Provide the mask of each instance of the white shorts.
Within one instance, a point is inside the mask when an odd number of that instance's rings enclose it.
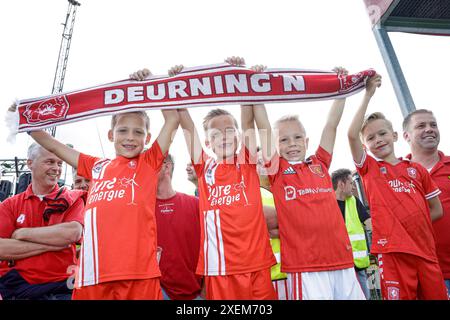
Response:
[[[366,300],[358,280],[354,268],[349,268],[340,270],[313,272],[291,273],[287,273],[288,277],[288,300]]]
[[[278,300],[288,300],[288,295],[289,297],[288,290],[287,279],[282,279],[278,280],[272,280],[272,283],[274,287],[274,289],[278,297]]]

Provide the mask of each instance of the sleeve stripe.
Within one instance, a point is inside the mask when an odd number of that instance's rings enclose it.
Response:
[[[440,189],[436,189],[436,190],[426,195],[425,196],[425,197],[427,200],[435,197],[439,195],[440,193],[441,195],[441,191]]]
[[[355,166],[359,168],[362,168],[367,156],[367,154],[365,150],[363,150],[363,155],[360,163],[356,163],[358,162],[354,161]]]

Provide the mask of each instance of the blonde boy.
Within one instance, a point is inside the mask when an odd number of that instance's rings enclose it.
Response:
[[[365,299],[356,277],[353,267],[353,259],[349,238],[337,204],[328,170],[330,166],[336,135],[336,130],[341,118],[346,99],[334,100],[322,133],[319,147],[314,155],[306,158],[309,140],[304,127],[297,116],[284,116],[275,123],[277,143],[275,141],[264,105],[254,106],[253,110],[256,124],[259,130],[264,159],[268,167],[278,169],[269,173],[272,192],[274,196],[278,219],[281,247],[282,271],[288,274],[288,300],[309,300],[318,299],[322,300],[341,299]],[[338,72],[347,72],[339,69]]]
[[[377,255],[381,273],[382,298],[389,300],[410,299],[447,299],[447,294],[442,273],[437,259],[431,221],[439,218],[442,214],[442,208],[438,196],[440,192],[425,168],[406,159],[396,158],[393,145],[397,140],[397,133],[393,131],[392,123],[379,112],[374,113],[364,119],[368,104],[374,93],[381,84],[381,77],[377,75],[368,81],[364,98],[349,128],[348,136],[352,153],[358,172],[362,177],[370,208],[373,225],[372,244],[371,252]],[[372,153],[373,157],[366,153],[367,149]]]

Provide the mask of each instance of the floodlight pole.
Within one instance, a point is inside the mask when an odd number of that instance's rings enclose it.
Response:
[[[374,26],[373,31],[376,40],[391,80],[403,117],[406,117],[408,114],[416,109],[415,105],[402,70],[387,31],[384,27],[378,24]]]
[[[59,53],[58,58],[54,79],[52,90],[52,94],[62,92],[63,88],[64,82],[68,59],[72,36],[75,20],[77,7],[80,6],[80,3],[74,0],[68,0],[69,3],[65,21],[63,24],[64,28],[63,30]],[[56,127],[52,127],[46,130],[54,137],[56,133]]]

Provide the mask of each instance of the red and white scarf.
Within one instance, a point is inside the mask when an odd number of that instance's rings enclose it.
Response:
[[[341,98],[354,94],[364,88],[366,79],[376,74],[374,70],[367,70],[354,74],[344,76],[328,71],[293,69],[268,69],[263,72],[256,72],[244,67],[232,66],[226,63],[185,69],[177,76],[152,76],[144,81],[126,80],[75,91],[19,101],[13,131],[18,132],[31,131],[101,116],[124,112],[159,109],[187,108],[191,107],[236,104],[255,104],[323,100]]]

